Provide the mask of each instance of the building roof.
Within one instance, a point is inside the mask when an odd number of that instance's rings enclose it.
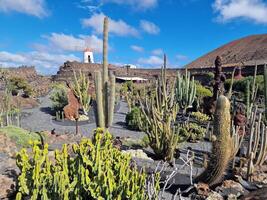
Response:
[[[94,51],[90,48],[86,48],[85,47],[84,52],[92,52]]]
[[[128,77],[124,76],[126,77],[120,76],[116,76],[116,79],[118,79],[126,81],[146,81],[149,79],[145,79],[140,77],[130,77],[126,76]]]

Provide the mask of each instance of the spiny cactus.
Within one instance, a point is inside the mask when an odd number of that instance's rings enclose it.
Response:
[[[104,20],[103,39],[103,62],[102,77],[100,72],[96,72],[95,75],[95,82],[96,102],[97,106],[96,107],[96,123],[97,127],[106,128],[110,127],[112,125],[114,112],[115,100],[115,77],[112,73],[109,78],[108,75],[108,62],[107,58],[108,46],[108,19],[106,16]]]
[[[217,101],[216,108],[214,116],[214,127],[213,132],[217,139],[213,143],[213,147],[210,161],[207,168],[201,175],[196,178],[195,182],[203,182],[212,185],[218,184],[221,180],[228,166],[228,165],[232,158],[233,152],[233,143],[230,132],[231,121],[230,110],[230,103],[227,97],[220,95]]]
[[[84,138],[79,144],[73,144],[71,156],[68,152],[70,149],[65,143],[61,151],[56,150],[53,159],[48,153],[48,146],[46,143],[43,150],[39,148],[39,142],[33,142],[32,147],[32,157],[28,154],[26,149],[22,149],[17,156],[17,165],[22,172],[18,178],[18,192],[16,196],[16,200],[26,199],[30,198],[31,200],[44,199],[42,200],[54,199],[71,200],[76,199],[83,200],[87,199],[98,200],[128,199],[143,200],[148,200],[146,183],[148,177],[142,170],[141,173],[131,161],[130,155],[124,154],[114,147],[111,134],[100,129],[98,129],[93,141]],[[159,192],[159,175],[158,178],[154,183],[156,192]]]
[[[267,121],[267,67],[265,63],[264,68],[264,90],[265,104],[265,118]]]
[[[176,97],[176,101],[178,102],[180,109],[184,110],[185,112],[188,107],[192,106],[193,103],[195,99],[196,93],[196,87],[193,76],[191,80],[190,74],[191,73],[186,70],[186,72],[184,76],[181,76],[179,72],[177,73],[176,86],[175,91]]]
[[[140,117],[139,123],[142,130],[148,135],[150,148],[151,147],[158,158],[163,159],[170,161],[173,159],[173,155],[177,145],[179,137],[179,131],[178,127],[174,125],[176,120],[176,116],[178,111],[178,104],[175,100],[174,86],[167,84],[166,75],[166,57],[164,54],[164,66],[162,69],[161,75],[158,79],[156,83],[156,92],[149,91],[152,93],[148,98],[147,95],[144,101],[141,97],[139,100],[140,106],[141,104],[142,117]]]
[[[73,71],[74,78],[74,82],[71,85],[72,90],[73,88],[74,94],[78,99],[84,113],[85,114],[87,114],[88,113],[90,109],[90,105],[91,97],[89,93],[89,80],[90,79],[86,78],[85,74],[82,73],[80,69],[79,76],[78,78],[75,71]]]

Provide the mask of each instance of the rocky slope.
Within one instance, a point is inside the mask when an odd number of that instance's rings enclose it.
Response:
[[[230,65],[243,62],[246,63],[252,63],[254,64],[256,60],[258,64],[259,63],[265,63],[267,60],[267,34],[263,34],[259,35],[253,35],[236,40],[235,40],[220,47],[204,55],[192,62],[187,65],[186,67],[190,69],[194,68],[198,68],[211,67],[214,65],[214,61],[216,57],[218,55],[222,57],[223,63],[225,65]]]

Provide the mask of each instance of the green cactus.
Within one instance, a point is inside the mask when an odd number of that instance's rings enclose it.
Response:
[[[210,161],[207,168],[201,175],[196,178],[195,182],[203,182],[212,185],[218,184],[221,180],[228,166],[228,165],[232,158],[233,152],[233,141],[231,137],[231,122],[230,107],[230,103],[227,97],[220,95],[217,101],[215,113],[214,118],[214,124],[213,133],[217,139],[213,143],[213,147],[211,155]]]
[[[141,106],[142,116],[140,116],[139,121],[140,128],[148,135],[150,148],[151,147],[158,158],[167,160],[168,161],[172,161],[174,152],[176,148],[179,138],[179,128],[174,124],[176,120],[176,116],[178,111],[178,104],[175,100],[174,88],[171,84],[167,84],[166,75],[166,57],[164,54],[164,66],[162,69],[161,75],[158,79],[156,85],[156,90],[154,93],[150,91],[152,94],[146,97],[145,99],[139,98],[139,102]]]
[[[84,113],[86,116],[90,109],[90,105],[91,97],[89,93],[88,94],[89,88],[89,80],[90,79],[86,78],[85,74],[82,73],[80,69],[79,76],[78,78],[75,71],[73,71],[74,78],[74,82],[71,85],[72,90],[73,88],[74,94],[78,99]]]
[[[29,156],[26,149],[22,149],[18,154],[17,159],[17,164],[21,171],[18,181],[18,192],[16,196],[16,200],[20,200],[28,197],[33,200],[42,199],[59,199],[70,200],[77,199],[81,200],[85,199],[120,200],[124,199],[149,200],[148,195],[146,192],[146,184],[148,177],[143,171],[140,172],[134,164],[131,164],[131,158],[129,154],[124,154],[114,147],[111,134],[107,132],[103,132],[103,129],[98,129],[93,141],[84,138],[79,144],[72,144],[72,156],[67,152],[71,150],[68,145],[63,145],[62,151],[56,150],[53,159],[48,153],[48,145],[45,143],[43,151],[39,147],[39,142],[32,142],[32,156]],[[154,183],[156,192],[159,192],[159,177],[157,173],[157,179]]]
[[[100,73],[101,72],[96,72],[95,75],[95,82],[96,102],[97,106],[96,107],[96,123],[97,127],[105,128],[109,128],[112,125],[114,113],[115,99],[115,77],[112,73],[109,78],[108,75],[108,62],[107,58],[108,46],[108,19],[106,16],[104,20],[103,39],[103,64],[102,77]]]
[[[264,68],[264,90],[265,104],[265,118],[267,121],[267,67],[265,63]]]
[[[176,97],[176,101],[178,102],[180,109],[181,109],[185,112],[188,107],[192,106],[196,96],[196,87],[193,76],[191,80],[190,73],[186,68],[185,75],[181,76],[179,72],[177,73],[176,86],[175,91]]]

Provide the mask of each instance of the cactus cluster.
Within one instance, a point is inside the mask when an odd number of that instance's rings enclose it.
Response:
[[[192,106],[196,96],[196,85],[194,81],[194,77],[193,76],[191,80],[190,73],[186,70],[184,77],[183,75],[181,75],[178,71],[177,75],[175,91],[176,97],[176,101],[178,102],[179,106],[179,108],[183,110],[185,112],[188,107]]]
[[[26,149],[22,149],[17,156],[17,164],[21,171],[18,181],[18,192],[16,196],[16,200],[28,198],[34,200],[41,199],[45,200],[52,199],[63,199],[65,200],[72,199],[86,200],[84,199],[110,200],[134,199],[139,200],[148,199],[146,192],[146,182],[147,176],[144,172],[140,172],[131,161],[131,157],[127,154],[121,153],[117,148],[113,147],[112,136],[107,132],[103,133],[103,129],[98,129],[93,142],[88,139],[84,139],[78,144],[72,144],[72,154],[68,153],[70,150],[69,146],[64,145],[61,151],[56,150],[53,159],[48,152],[48,145],[45,143],[43,151],[39,147],[38,142],[32,142],[32,156],[29,156]],[[159,179],[155,184],[159,191]]]
[[[106,16],[104,20],[103,37],[103,64],[102,77],[100,72],[95,72],[95,76],[96,108],[96,123],[97,127],[106,128],[110,127],[112,125],[114,112],[115,100],[115,77],[112,73],[109,77],[108,74],[108,62],[107,58],[108,46],[108,19]]]
[[[158,158],[163,159],[170,161],[173,159],[173,155],[177,145],[179,137],[179,131],[178,127],[174,124],[176,120],[176,116],[178,111],[178,104],[175,100],[174,86],[167,84],[166,75],[166,57],[164,54],[164,67],[162,68],[161,75],[158,79],[156,85],[156,91],[153,93],[151,90],[151,95],[146,97],[145,99],[140,98],[139,102],[141,106],[142,116],[139,121],[140,126],[143,131],[148,135],[150,148],[152,148]]]

